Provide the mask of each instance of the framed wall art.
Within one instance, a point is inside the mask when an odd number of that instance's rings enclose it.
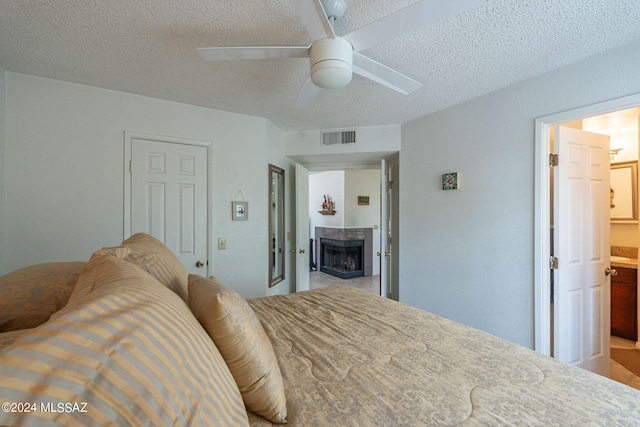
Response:
[[[232,220],[237,221],[244,221],[248,220],[248,201],[232,201]]]
[[[460,188],[459,175],[458,171],[449,173],[442,174],[441,185],[442,183],[442,190],[456,190]]]
[[[357,197],[358,205],[360,205],[369,206],[370,202],[370,197],[368,196],[359,196]]]

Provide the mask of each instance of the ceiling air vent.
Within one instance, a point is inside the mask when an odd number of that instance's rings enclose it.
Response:
[[[321,134],[321,139],[322,145],[350,144],[356,143],[356,130],[348,130],[346,131],[323,131]]]

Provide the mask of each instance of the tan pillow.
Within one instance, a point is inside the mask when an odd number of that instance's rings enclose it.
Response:
[[[189,309],[185,302],[150,275],[134,265],[114,256],[95,254],[77,283],[91,283],[91,288],[84,298],[60,310],[46,323],[25,333],[0,353],[0,396],[7,401],[17,402],[47,399],[54,402],[85,402],[87,411],[83,413],[38,412],[37,419],[24,418],[24,414],[8,414],[2,425],[45,424],[74,425],[193,425],[248,426],[247,412],[236,383],[219,351]]]
[[[255,314],[243,297],[235,291],[222,285],[213,276],[208,279],[197,275],[189,275],[189,306],[195,316],[209,334],[225,360],[237,384],[247,408],[257,414],[275,423],[285,423],[287,414],[283,382],[279,366],[271,343]]]
[[[79,275],[85,267],[86,262],[54,262],[29,266],[0,277],[0,332],[32,328],[46,322],[52,314],[64,307],[73,290]]]
[[[150,235],[142,233],[138,233],[123,241],[120,247],[104,248],[96,252],[109,254],[123,259],[136,265],[153,276],[161,283],[181,297],[186,303],[188,300],[188,272],[178,259],[161,241]]]

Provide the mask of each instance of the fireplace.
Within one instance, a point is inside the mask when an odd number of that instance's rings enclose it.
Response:
[[[343,279],[364,276],[364,240],[341,240],[322,238],[320,240],[320,271],[324,272]]]

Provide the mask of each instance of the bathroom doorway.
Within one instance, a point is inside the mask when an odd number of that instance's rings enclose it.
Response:
[[[594,130],[597,122],[602,122],[603,118],[595,118],[595,116],[607,115],[617,111],[632,109],[640,105],[640,94],[600,104],[540,118],[536,122],[536,232],[535,263],[536,333],[536,350],[544,354],[553,355],[557,353],[557,349],[553,347],[554,337],[553,332],[559,325],[554,325],[553,312],[551,302],[552,292],[551,288],[552,282],[550,271],[550,265],[552,250],[551,244],[554,230],[551,217],[553,186],[552,174],[549,167],[549,155],[552,151],[549,143],[553,126],[567,124],[571,127],[577,127]],[[629,225],[634,231],[633,244],[638,248],[638,224]],[[636,161],[638,149],[638,140],[636,136],[634,147]],[[614,135],[611,148],[618,148],[615,134]],[[638,120],[636,115],[635,123],[636,133],[638,126]],[[617,162],[621,157],[614,157],[613,162]],[[609,247],[602,250],[610,251]]]

